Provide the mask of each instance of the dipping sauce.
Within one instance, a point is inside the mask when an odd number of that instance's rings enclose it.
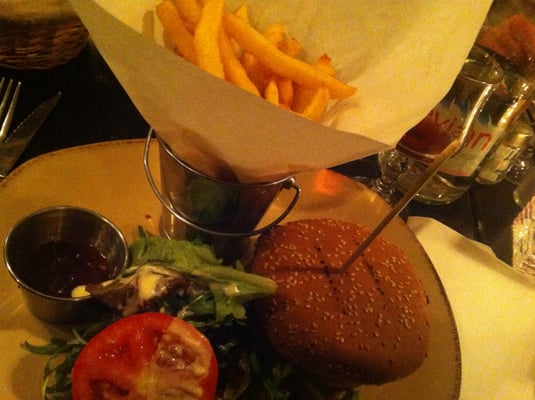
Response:
[[[29,255],[27,268],[28,274],[26,281],[33,288],[49,295],[60,297],[71,297],[71,292],[76,286],[102,282],[111,278],[111,269],[108,261],[95,246],[64,240],[53,240],[40,245]]]

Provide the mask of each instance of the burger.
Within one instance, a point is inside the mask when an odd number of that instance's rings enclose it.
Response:
[[[305,219],[277,226],[258,238],[250,267],[252,272],[273,279],[278,285],[277,294],[256,301],[254,305],[255,316],[268,341],[278,354],[322,383],[332,387],[348,388],[364,384],[382,384],[400,379],[416,371],[426,359],[429,339],[426,293],[416,271],[399,247],[380,236],[375,239],[359,258],[346,269],[342,269],[343,264],[369,233],[368,229],[357,224],[331,219]]]

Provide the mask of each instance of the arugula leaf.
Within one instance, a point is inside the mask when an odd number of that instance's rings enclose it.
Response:
[[[26,349],[35,354],[48,355],[52,356],[46,362],[43,373],[43,383],[41,387],[41,400],[57,400],[62,399],[67,400],[71,400],[71,386],[72,382],[71,375],[72,368],[78,355],[87,342],[97,333],[113,321],[105,321],[93,324],[87,328],[81,333],[77,330],[73,329],[73,338],[69,340],[53,337],[48,344],[40,345],[35,345],[25,341],[23,344]]]

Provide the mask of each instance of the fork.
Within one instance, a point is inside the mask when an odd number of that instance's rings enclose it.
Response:
[[[2,77],[0,81],[0,95],[3,91],[2,99],[0,103],[0,121],[2,121],[0,129],[0,143],[2,143],[6,138],[11,125],[15,109],[18,99],[21,86],[21,82],[14,82],[13,79],[9,79],[6,84],[6,78]],[[6,86],[5,90],[4,92],[4,87]]]

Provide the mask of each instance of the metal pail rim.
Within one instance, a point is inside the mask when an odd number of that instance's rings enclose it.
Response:
[[[227,182],[207,175],[200,172],[174,155],[166,144],[156,135],[157,139],[162,146],[161,147],[178,163],[184,168],[191,172],[209,180],[222,184],[244,188],[256,188],[267,187],[277,185],[284,189],[293,189],[295,192],[294,196],[284,211],[276,218],[266,225],[251,231],[241,232],[227,232],[217,231],[200,225],[174,207],[158,189],[151,172],[149,164],[149,156],[151,140],[154,133],[153,129],[150,128],[145,142],[143,159],[145,172],[150,185],[157,198],[160,202],[171,214],[184,223],[200,231],[214,236],[235,237],[244,237],[258,235],[270,229],[282,221],[293,209],[299,198],[301,190],[296,184],[293,176],[286,177],[272,182],[262,183],[249,183]]]

